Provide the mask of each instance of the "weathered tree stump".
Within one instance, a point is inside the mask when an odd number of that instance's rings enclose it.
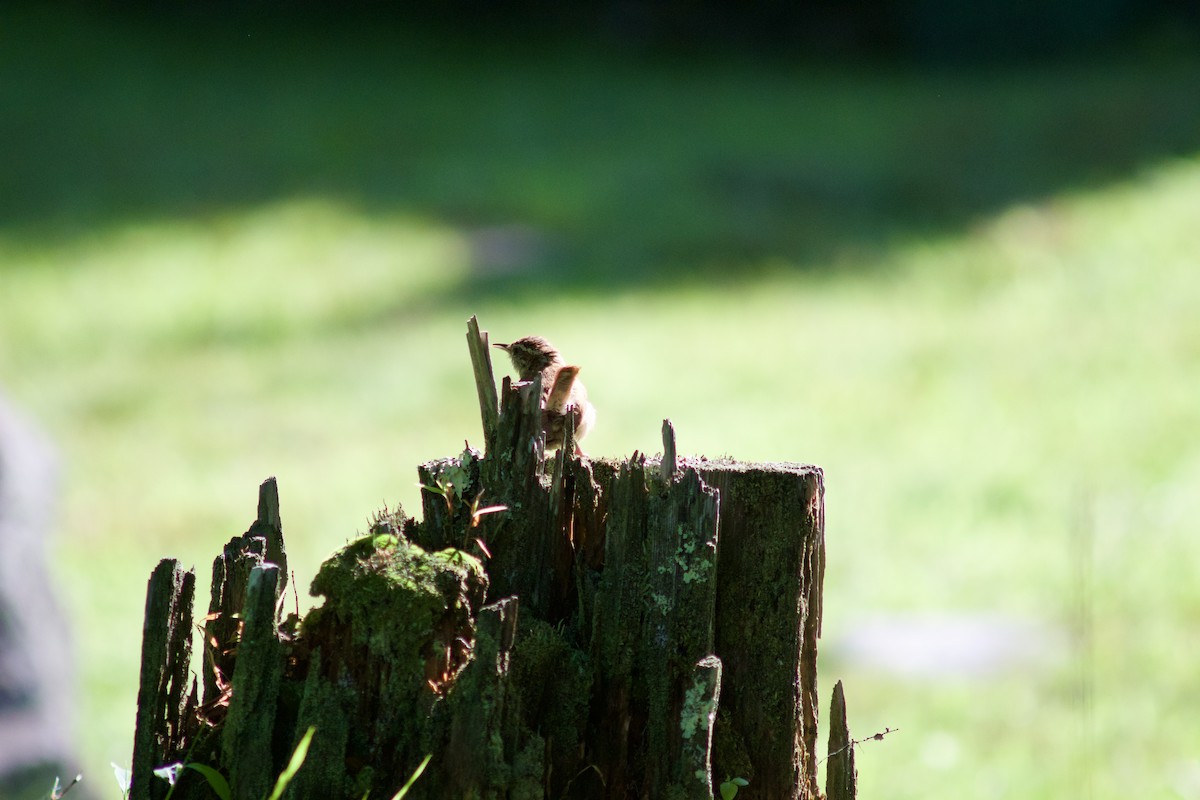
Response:
[[[662,458],[633,457],[618,462],[575,457],[569,445],[547,457],[541,430],[540,386],[509,383],[496,392],[486,338],[472,319],[468,335],[483,419],[486,455],[475,450],[421,465],[423,520],[383,509],[366,533],[325,562],[311,588],[325,602],[302,619],[279,620],[283,549],[275,482],[263,484],[255,526],[228,545],[215,564],[203,668],[204,702],[183,690],[187,616],[194,579],[165,560],[151,582],[134,771],[134,800],[165,796],[166,783],[149,775],[154,766],[187,759],[216,768],[230,779],[235,797],[263,797],[310,726],[317,728],[304,766],[288,788],[288,798],[391,798],[427,755],[433,756],[409,798],[711,798],[718,783],[735,776],[749,782],[742,797],[818,799],[816,747],[816,644],[820,631],[823,564],[823,482],[819,468],[792,464],[748,464],[676,456],[674,430],[664,424]],[[174,798],[207,797],[200,772],[184,770]]]

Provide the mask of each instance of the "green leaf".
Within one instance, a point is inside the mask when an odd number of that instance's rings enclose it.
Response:
[[[207,765],[196,763],[186,763],[185,768],[194,770],[198,772],[204,777],[215,794],[222,800],[231,800],[232,794],[228,783],[224,777],[215,769]]]
[[[268,800],[279,800],[295,775],[304,763],[310,743],[316,730],[316,726],[310,726],[306,733],[296,747],[286,768],[280,775]]]
[[[749,781],[740,777],[733,777],[720,784],[720,790],[722,800],[733,800],[738,793],[740,788],[745,787],[749,785]]]
[[[422,774],[432,757],[432,754],[428,754],[414,772],[405,785],[393,796],[392,800],[402,800],[407,794],[410,788],[414,785],[416,781]]]

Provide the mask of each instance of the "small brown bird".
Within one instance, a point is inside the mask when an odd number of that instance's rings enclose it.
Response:
[[[508,344],[494,344],[508,353],[521,381],[530,381],[540,374],[542,382],[543,427],[546,433],[546,449],[556,449],[562,446],[564,438],[564,420],[567,413],[573,414],[577,455],[584,455],[578,443],[590,430],[594,423],[596,415],[594,407],[588,400],[583,382],[577,379],[580,367],[566,364],[558,350],[543,337],[527,336]]]

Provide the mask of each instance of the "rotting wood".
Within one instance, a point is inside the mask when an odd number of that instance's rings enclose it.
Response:
[[[236,536],[226,544],[221,555],[214,559],[209,610],[204,626],[204,663],[202,668],[203,700],[206,707],[212,707],[214,713],[223,714],[226,706],[220,705],[213,706],[220,698],[232,676],[235,661],[234,654],[241,624],[239,617],[245,604],[251,570],[265,562],[266,540],[261,537]]]
[[[715,652],[724,660],[722,706],[729,710],[730,731],[717,724],[718,749],[745,744],[752,762],[754,797],[787,796],[793,786],[804,784],[812,797],[817,795],[816,747],[818,711],[816,657],[820,629],[824,550],[823,527],[823,479],[819,468],[801,465],[702,461],[696,467],[704,482],[717,490],[721,499],[721,547],[718,554]],[[779,720],[789,720],[788,736],[780,736]],[[729,774],[740,774],[726,763]]]
[[[250,538],[261,536],[266,540],[265,560],[279,567],[275,590],[276,599],[281,597],[287,586],[289,573],[286,552],[283,544],[282,523],[280,514],[278,488],[275,477],[270,477],[260,485],[258,506],[256,519],[244,536]]]
[[[473,314],[468,321],[467,341],[480,405],[482,424],[486,441],[495,428],[499,417],[498,402],[491,359],[490,348],[487,332],[481,332],[476,318]]]
[[[826,784],[825,789],[827,800],[855,800],[857,793],[857,774],[855,764],[854,742],[850,736],[844,692],[840,679],[834,686],[831,700],[830,717],[830,726],[826,764]]]
[[[269,477],[258,488],[258,512],[246,533],[232,538],[212,563],[212,580],[208,614],[204,621],[204,664],[202,671],[204,709],[212,715],[221,716],[227,707],[221,697],[233,675],[233,649],[238,641],[240,624],[239,614],[246,601],[246,592],[252,569],[263,564],[275,564],[279,569],[275,590],[275,601],[280,602],[287,583],[288,556],[283,544],[283,524],[280,517],[280,492],[274,477]]]
[[[275,564],[280,570],[275,589],[275,602],[281,601],[287,578],[287,559],[283,539],[276,478],[272,477],[260,484],[256,519],[245,533],[230,540],[213,563],[210,602],[204,626],[204,663],[201,671],[203,687],[203,703],[207,712],[220,716],[226,707],[220,698],[232,675],[234,663],[233,650],[238,640],[241,623],[239,616],[246,601],[249,580],[253,568],[266,563]]]
[[[197,702],[195,681],[188,686],[195,573],[184,570],[175,559],[163,559],[154,570],[148,584],[144,626],[130,793],[131,800],[159,800],[165,797],[169,786],[153,776],[152,771],[168,761],[190,744],[196,727],[194,713]]]
[[[494,385],[486,335],[472,318],[467,339],[479,386],[485,448],[419,466],[423,520],[407,519],[399,509],[381,511],[366,533],[324,563],[311,591],[325,600],[298,624],[278,624],[278,596],[286,569],[275,481],[262,484],[257,521],[216,560],[207,635],[218,642],[205,668],[205,735],[170,740],[142,762],[141,773],[166,761],[198,756],[231,777],[236,797],[261,796],[310,725],[317,728],[306,762],[288,790],[288,798],[391,797],[427,754],[434,756],[408,798],[711,798],[715,784],[734,776],[749,780],[746,797],[816,800],[816,654],[824,563],[822,474],[818,468],[793,464],[751,464],[679,456],[672,423],[663,421],[663,458],[587,459],[565,446],[550,458],[545,454],[539,382]],[[180,781],[174,800],[205,796],[202,781]]]
[[[663,452],[661,463],[665,479],[671,480],[676,472],[677,466],[676,439],[674,427],[670,420],[664,420],[662,429],[663,447]]]
[[[511,675],[513,648],[517,633],[518,602],[515,597],[482,608],[478,616],[473,658],[482,665],[489,665],[490,669],[472,669],[463,673],[461,690],[450,696],[447,701],[452,708],[448,739],[444,753],[446,772],[452,780],[455,791],[467,797],[473,788],[482,787],[488,792],[518,794],[520,784],[526,788],[541,787],[541,769],[528,769],[522,776],[513,776],[510,768],[516,752],[522,749],[532,737],[522,735],[519,719],[519,697]],[[492,745],[497,741],[505,743],[500,749]]]
[[[250,573],[243,612],[244,622],[238,645],[235,669],[232,676],[232,694],[222,738],[222,760],[229,765],[231,786],[236,800],[259,800],[267,794],[274,780],[272,751],[275,716],[284,662],[284,655],[276,621],[276,592],[281,579],[281,568],[269,563],[255,566]]]
[[[721,703],[714,734],[714,769],[720,777],[737,776],[750,779],[754,797],[816,797],[816,644],[820,626],[820,598],[823,557],[823,483],[819,468],[792,464],[756,464],[677,457],[677,475],[694,470],[702,482],[720,495],[713,650],[723,661]],[[631,566],[622,556],[631,520],[646,519],[648,497],[635,490],[663,473],[660,463],[635,459],[627,462],[596,461],[592,465],[601,494],[608,497],[607,546],[602,582],[621,589],[626,607],[638,605],[646,569]],[[626,701],[622,692],[613,691],[611,701],[617,706]],[[616,612],[607,609],[596,616],[611,619]],[[639,530],[636,541],[645,541]]]
[[[722,673],[722,662],[716,655],[709,655],[699,660],[695,666],[691,685],[686,688],[681,711],[679,733],[682,753],[676,764],[675,778],[683,788],[686,796],[693,797],[711,794],[713,786],[719,784],[719,779],[714,776],[712,761],[713,737],[719,704]]]

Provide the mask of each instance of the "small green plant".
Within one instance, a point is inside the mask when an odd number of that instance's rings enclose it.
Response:
[[[169,779],[171,783],[171,789],[167,795],[167,800],[170,800],[177,785],[177,778],[183,769],[191,769],[203,776],[215,794],[222,800],[231,800],[232,794],[230,787],[226,779],[216,769],[207,765],[192,762],[185,764],[171,765],[155,771],[155,775],[166,777],[160,773],[172,767],[178,767]]]
[[[507,505],[480,506],[484,490],[480,489],[468,504],[465,495],[460,497],[461,489],[469,481],[464,468],[459,467],[455,473],[453,467],[445,471],[450,477],[437,477],[433,485],[420,483],[415,484],[421,489],[444,498],[446,502],[447,512],[451,517],[455,514],[455,502],[460,499],[468,508],[470,518],[469,530],[478,528],[483,516],[510,510]],[[483,537],[473,537],[482,552],[490,559],[491,553]],[[466,450],[463,455],[464,464],[469,463],[472,451]]]
[[[287,766],[278,778],[268,800],[279,800],[290,783],[305,761],[310,744],[316,730],[315,726],[310,726],[304,736],[298,744],[293,753]]]
[[[735,777],[731,778],[727,778],[719,787],[722,800],[733,800],[737,795],[740,789],[749,785],[749,781],[740,777]]]
[[[154,770],[154,775],[167,781],[171,787],[166,796],[166,800],[170,800],[176,789],[180,775],[187,769],[195,771],[205,778],[213,792],[222,800],[231,800],[232,793],[227,780],[217,770],[210,766],[194,762],[177,762],[165,765]]]
[[[405,785],[400,788],[397,793],[393,796],[392,800],[402,800],[424,771],[433,756],[429,753],[418,766]]]
[[[194,762],[186,761],[166,765],[154,770],[154,774],[166,780],[172,785],[165,799],[170,800],[178,784],[179,775],[186,769],[192,769],[200,774],[220,800],[231,800],[233,793],[227,780],[222,774],[211,766]],[[310,726],[304,736],[295,748],[287,766],[278,777],[271,792],[265,800],[279,800],[305,761],[310,744],[316,730],[315,726]],[[124,792],[128,793],[128,773],[114,765],[118,781],[122,786]]]
[[[226,778],[213,767],[195,762],[178,762],[155,769],[154,774],[170,782],[171,788],[165,799],[170,800],[175,790],[179,776],[185,769],[191,769],[203,776],[214,793],[222,800],[232,800],[232,790]],[[303,765],[316,728],[311,725],[293,752],[288,764],[278,777],[271,792],[264,800],[280,800],[293,779]],[[430,753],[421,762],[407,781],[391,799],[402,800],[424,771],[433,757]],[[113,764],[113,769],[123,797],[127,797],[131,781],[131,772]],[[57,779],[54,788],[48,796],[48,800],[58,800],[72,787],[81,780],[83,776],[78,776],[69,786],[60,789]],[[363,800],[368,796],[364,793]]]

